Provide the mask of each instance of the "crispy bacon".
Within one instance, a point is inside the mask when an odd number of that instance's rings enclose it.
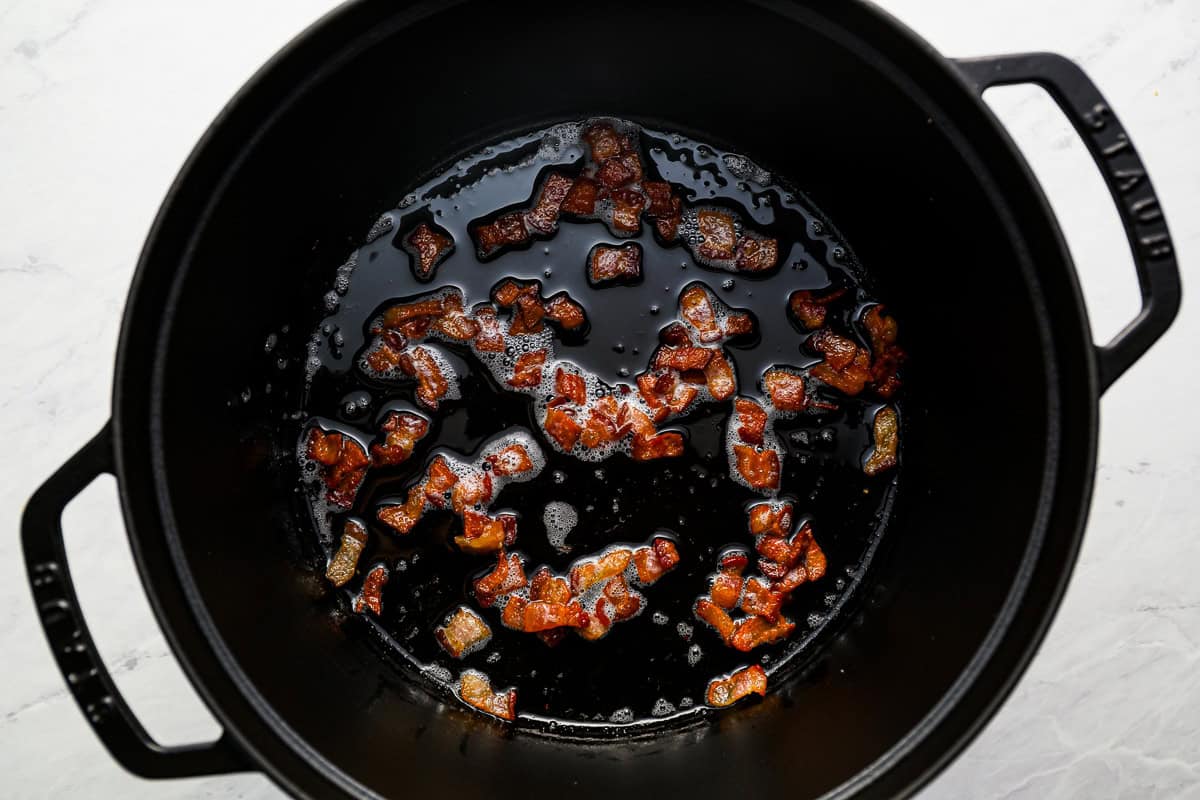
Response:
[[[751,694],[765,696],[767,688],[767,675],[761,666],[754,665],[737,670],[729,676],[715,679],[709,683],[706,693],[706,704],[715,707],[726,707]]]
[[[541,383],[542,377],[542,366],[546,360],[546,350],[537,350],[528,353],[524,353],[517,357],[514,367],[513,376],[508,380],[509,385],[515,388],[528,388],[535,387]]]
[[[534,294],[524,294],[518,297],[514,303],[509,330],[509,334],[518,335],[540,333],[543,329],[543,320],[546,315],[545,307],[538,297],[535,289]]]
[[[432,410],[437,410],[442,399],[446,397],[450,389],[449,379],[443,372],[438,360],[428,348],[417,346],[401,355],[399,363],[400,368],[404,373],[417,379],[416,400]]]
[[[718,342],[722,337],[722,332],[718,323],[714,306],[710,294],[702,285],[697,283],[690,286],[680,295],[679,300],[680,313],[684,320],[696,330],[700,341],[706,343]]]
[[[448,615],[441,625],[435,628],[434,633],[436,640],[451,657],[458,659],[485,646],[492,636],[491,628],[477,613],[465,606],[459,606],[452,614]]]
[[[681,560],[675,543],[671,540],[664,537],[656,537],[650,546],[638,547],[633,553],[633,559],[639,581],[644,584],[652,584],[677,565]]]
[[[602,595],[596,602],[592,612],[588,614],[588,622],[584,627],[577,629],[577,633],[586,640],[594,641],[604,637],[610,631],[614,621],[615,611],[610,601]]]
[[[530,599],[535,600],[542,600],[564,604],[569,603],[572,598],[572,592],[566,580],[553,574],[548,567],[543,566],[536,571],[530,582]]]
[[[734,631],[734,622],[726,610],[707,598],[702,598],[696,601],[694,608],[695,615],[715,630],[722,640],[728,643]]]
[[[675,457],[682,455],[684,448],[684,438],[680,432],[668,431],[649,436],[638,434],[633,437],[631,449],[631,455],[634,460],[641,461]]]
[[[704,369],[712,359],[716,351],[707,348],[684,345],[679,347],[662,346],[658,348],[655,354],[653,363],[656,368],[666,368],[680,371]]]
[[[461,551],[475,554],[495,552],[514,542],[516,537],[516,517],[511,514],[503,514],[492,516],[469,509],[464,509],[462,513],[463,523],[463,534],[454,538],[455,543]]]
[[[737,604],[742,592],[744,582],[742,576],[743,571],[748,564],[748,557],[744,550],[734,550],[722,558],[719,570],[712,580],[709,594],[712,602],[723,609],[733,609]]]
[[[624,621],[636,615],[642,607],[643,599],[640,594],[630,588],[623,574],[619,574],[613,577],[606,582],[603,589],[603,596],[611,603],[614,613],[613,622]]]
[[[453,239],[440,230],[436,230],[425,222],[421,222],[407,238],[406,242],[413,253],[413,270],[418,280],[427,280],[431,278],[436,267],[450,252],[454,245]]]
[[[670,213],[655,217],[655,229],[661,238],[669,242],[674,240],[678,234],[678,229],[682,219],[682,202],[679,197],[672,196]]]
[[[591,409],[581,434],[580,440],[586,448],[591,449],[619,438],[620,434],[617,423],[618,407],[616,399],[609,394],[596,401]]]
[[[524,588],[527,582],[520,557],[514,553],[505,554],[502,550],[492,571],[475,581],[474,592],[476,599],[483,608],[491,607],[499,597]]]
[[[729,639],[730,646],[742,652],[747,652],[759,646],[777,641],[790,635],[795,627],[794,623],[781,616],[774,622],[762,617],[752,616],[741,619],[737,622],[733,632]]]
[[[732,365],[722,351],[714,351],[711,359],[708,364],[704,367],[705,381],[709,392],[716,401],[725,401],[737,391],[736,380]]]
[[[672,192],[670,184],[664,181],[644,181],[641,186],[648,199],[648,206],[645,213],[651,217],[664,217],[669,216],[673,213]]]
[[[480,352],[495,353],[504,352],[506,346],[504,335],[494,309],[490,307],[484,307],[475,311],[475,321],[478,326],[479,330],[473,341],[474,348]]]
[[[692,344],[693,342],[687,328],[682,324],[678,322],[673,322],[660,330],[659,337],[661,343],[665,345],[678,346]]]
[[[703,238],[699,246],[699,254],[704,258],[724,260],[733,258],[735,253],[735,244],[737,236],[733,217],[728,214],[712,210],[702,210],[697,213],[698,231]]]
[[[639,244],[631,243],[619,246],[596,245],[589,255],[589,282],[596,285],[608,282],[633,282],[641,279],[642,250]]]
[[[802,411],[806,406],[805,384],[802,376],[789,370],[780,368],[771,368],[764,373],[763,384],[772,404],[777,410],[790,413]]]
[[[874,476],[895,466],[897,461],[899,429],[897,412],[891,407],[886,405],[876,413],[873,422],[873,434],[874,446],[862,469],[868,475]]]
[[[813,292],[808,290],[800,290],[792,293],[789,298],[789,308],[791,312],[805,329],[814,330],[821,328],[825,323],[828,305],[842,296],[846,291],[843,287],[820,297],[815,296]]]
[[[871,378],[870,365],[870,358],[867,352],[849,339],[833,333],[828,329],[820,329],[809,338],[808,343],[817,351],[825,356],[825,361],[811,368],[810,375],[848,395],[853,396],[859,394]]]
[[[620,189],[613,192],[611,196],[613,205],[612,214],[613,227],[619,231],[628,232],[638,232],[641,226],[640,217],[645,204],[645,199],[641,193],[630,189]]]
[[[499,217],[491,223],[477,227],[474,233],[478,251],[481,257],[487,257],[506,247],[518,245],[528,241],[529,235],[525,225],[523,212],[510,212]]]
[[[581,434],[582,427],[576,419],[573,411],[559,406],[555,406],[547,409],[543,424],[543,428],[547,435],[556,442],[563,451],[568,452],[573,449]]]
[[[417,442],[427,434],[429,429],[429,420],[414,413],[391,411],[380,428],[385,437],[382,443],[373,443],[370,448],[373,463],[378,466],[396,465],[405,462],[411,455]]]
[[[361,591],[354,601],[354,612],[359,613],[369,610],[377,616],[382,613],[382,591],[389,578],[389,573],[387,567],[381,563],[371,569],[365,577]]]
[[[596,181],[586,177],[581,177],[576,179],[566,196],[561,206],[560,211],[586,217],[595,215],[595,207],[599,193],[599,185]]]
[[[433,324],[434,329],[446,336],[461,341],[469,341],[477,336],[480,330],[479,324],[464,312],[462,293],[456,291],[445,294],[442,302],[443,308],[442,314]]]
[[[460,477],[451,490],[451,506],[456,513],[462,514],[465,509],[488,504],[493,498],[493,485],[489,472],[479,469],[473,469]]]
[[[376,515],[380,521],[402,534],[409,533],[422,516],[426,507],[425,487],[423,482],[415,485],[410,489],[405,504],[383,506],[377,510]]]
[[[761,490],[771,490],[778,489],[780,484],[780,462],[778,453],[772,449],[758,450],[750,445],[733,445],[737,471],[751,488]]]
[[[562,627],[581,628],[588,624],[588,615],[577,602],[562,603],[543,600],[529,601],[518,595],[511,595],[507,601],[501,617],[503,624],[507,627],[528,633],[534,633]]]
[[[535,206],[525,214],[525,222],[532,228],[543,234],[551,234],[556,230],[561,207],[573,184],[572,179],[558,173],[551,172],[546,178]]]
[[[423,485],[423,490],[426,501],[439,508],[444,508],[450,505],[451,500],[450,496],[451,490],[458,481],[458,476],[452,469],[444,456],[438,455],[430,462]]]
[[[758,578],[751,578],[746,581],[741,602],[741,609],[749,615],[759,616],[773,622],[778,620],[784,598],[783,594],[778,591],[770,584]]]
[[[580,594],[595,584],[613,577],[624,572],[631,562],[634,553],[626,548],[616,548],[595,559],[591,559],[580,562],[572,566],[569,574],[571,588],[574,593]]]
[[[598,123],[591,126],[584,132],[583,137],[590,147],[592,160],[598,163],[617,156],[622,152],[622,143],[616,132],[610,125],[603,123]]]
[[[497,452],[488,455],[485,460],[495,475],[503,477],[522,475],[532,470],[534,465],[529,453],[525,446],[518,443],[508,445]]]
[[[559,366],[555,375],[555,391],[558,396],[565,398],[574,404],[580,406],[585,405],[587,401],[586,382],[581,375],[568,372]]]
[[[584,309],[564,292],[558,294],[547,300],[544,306],[545,316],[551,320],[557,322],[564,330],[575,330],[583,326],[587,322]]]
[[[343,508],[350,508],[365,476],[370,462],[362,446],[355,439],[340,433],[323,431],[315,426],[309,429],[306,451],[308,456],[319,464],[322,479],[326,487],[326,498],[330,503]]]
[[[776,265],[778,258],[778,242],[772,238],[757,239],[748,237],[742,239],[737,246],[736,263],[737,269],[747,272],[760,272],[772,269]]]
[[[760,445],[764,443],[765,430],[768,419],[766,411],[756,402],[748,398],[738,397],[735,401],[734,405],[736,417],[736,432],[740,441],[747,444]]]
[[[383,327],[389,329],[398,329],[406,322],[415,320],[440,316],[444,310],[443,300],[439,297],[394,305],[385,310],[382,320]]]
[[[896,344],[898,333],[898,326],[894,318],[883,314],[883,306],[877,305],[870,308],[864,316],[863,321],[872,350],[871,377],[876,393],[885,399],[890,397],[901,387],[897,372],[905,358],[905,352]]]
[[[474,670],[466,670],[459,677],[459,696],[466,703],[482,711],[507,721],[515,721],[516,714],[515,707],[517,695],[516,690],[511,688],[501,692],[493,691],[488,676]]]
[[[793,509],[790,503],[766,502],[756,504],[749,509],[749,526],[751,534],[756,536],[763,535],[786,536],[791,532]]]
[[[407,343],[403,335],[393,331],[384,331],[375,341],[372,347],[364,356],[364,362],[369,370],[380,375],[385,374],[397,368],[400,362],[400,358]]]
[[[367,530],[361,523],[353,519],[347,519],[344,525],[339,547],[327,566],[325,577],[336,587],[341,587],[351,580],[357,570],[357,563],[367,541]]]

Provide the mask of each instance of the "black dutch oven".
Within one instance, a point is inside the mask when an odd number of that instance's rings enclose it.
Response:
[[[1048,53],[949,61],[881,11],[862,3],[727,2],[717,7],[646,0],[598,5],[555,2],[418,4],[363,0],[334,11],[285,49],[244,88],[205,135],[170,191],[149,236],[129,294],[116,365],[112,422],[34,494],[21,530],[34,596],[54,655],[85,715],[115,759],[137,775],[168,778],[260,769],[288,791],[303,796],[590,796],[630,791],[642,796],[900,796],[915,790],[957,754],[995,711],[1028,663],[1060,601],[1080,544],[1094,478],[1099,397],[1166,329],[1180,306],[1180,281],[1167,227],[1137,153],[1108,105],[1078,66]],[[375,217],[430,169],[507,132],[596,114],[611,114],[726,141],[797,184],[838,224],[903,324],[909,353],[905,465],[886,556],[877,557],[856,612],[798,676],[760,704],[712,715],[704,725],[648,738],[581,742],[507,730],[430,698],[312,603],[314,578],[295,564],[295,498],[278,454],[296,440],[282,414],[298,400],[281,375],[271,402],[229,405],[241,387],[263,380],[263,338],[287,322],[295,353],[320,312],[313,303]],[[105,471],[117,476],[131,545],[150,600],[174,652],[226,733],[211,744],[166,749],[151,740],[126,706],[91,643],[65,560],[59,512],[77,492]],[[1110,344],[1094,346],[1073,265],[1051,210],[1023,159],[979,95],[987,86],[1034,82],[1048,91],[1072,121],[1106,180],[1128,236],[1143,296],[1141,312]]]

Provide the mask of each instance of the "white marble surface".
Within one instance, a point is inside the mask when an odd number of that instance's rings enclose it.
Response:
[[[0,297],[5,297],[0,356],[0,434],[9,455],[0,462],[0,490],[10,533],[0,540],[0,791],[4,797],[277,797],[277,789],[257,774],[150,784],[124,773],[104,752],[67,693],[35,622],[16,537],[18,513],[35,486],[97,430],[108,415],[111,367],[124,295],[144,234],[175,172],[211,118],[259,64],[333,4],[326,0],[211,0],[203,4],[125,0],[0,0]],[[1168,337],[1104,398],[1101,455],[1092,519],[1078,568],[1050,636],[1010,701],[967,752],[923,793],[924,798],[1200,798],[1200,491],[1200,426],[1191,409],[1190,391],[1200,389],[1194,346],[1200,327],[1193,294]],[[883,5],[952,56],[1047,48],[1080,61],[1118,111],[1150,168],[1167,212],[1187,279],[1200,277],[1200,3],[1195,0],[984,0],[887,0]],[[140,592],[120,525],[112,481],[99,481],[68,510],[65,527],[85,611],[107,662],[149,731],[166,744],[210,738],[217,730],[175,665]],[[1138,297],[1125,245],[1102,185],[1063,121],[1033,89],[998,92],[995,100],[1044,183],[1077,258],[1098,335],[1108,335],[1133,315]]]

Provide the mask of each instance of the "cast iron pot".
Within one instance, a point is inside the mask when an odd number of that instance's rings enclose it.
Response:
[[[112,422],[33,496],[22,520],[24,547],[36,603],[55,657],[85,715],[116,760],[138,775],[166,778],[260,769],[293,794],[307,796],[612,796],[612,792],[695,797],[901,795],[916,790],[964,747],[1006,696],[1039,644],[1061,597],[1080,543],[1094,477],[1098,398],[1166,329],[1179,308],[1179,277],[1165,222],[1135,149],[1095,87],[1072,62],[1045,54],[948,61],[896,22],[865,3],[725,2],[718,8],[645,0],[594,5],[558,2],[419,4],[366,0],[338,9],[301,36],[252,80],[207,132],[170,191],[146,243],[129,295],[115,371]],[[762,703],[713,715],[703,726],[643,739],[583,743],[512,731],[435,701],[330,618],[312,599],[315,578],[294,560],[297,523],[285,462],[298,423],[278,421],[297,399],[283,372],[268,403],[228,403],[244,386],[263,384],[265,336],[287,322],[294,353],[321,312],[314,303],[376,216],[432,169],[507,132],[595,114],[613,114],[727,143],[797,183],[835,223],[879,282],[879,292],[902,322],[909,353],[905,462],[887,557],[877,558],[856,612],[798,676]],[[59,512],[77,492],[105,471],[117,476],[129,537],[149,598],[174,652],[226,733],[212,744],[166,749],[151,740],[123,702],[93,646],[65,562]],[[1107,346],[1093,345],[1073,265],[1050,209],[1025,163],[979,95],[987,86],[1023,82],[1043,85],[1071,119],[1104,175],[1128,234],[1144,301],[1138,317]]]

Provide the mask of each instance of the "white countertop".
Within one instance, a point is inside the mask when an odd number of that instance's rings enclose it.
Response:
[[[34,488],[102,426],[109,413],[110,380],[120,314],[139,248],[161,198],[190,149],[218,110],[263,61],[333,4],[330,0],[221,0],[193,3],[128,0],[0,0],[0,296],[7,298],[0,355],[0,441],[5,442],[0,478],[9,531],[0,541],[0,790],[5,797],[278,797],[278,790],[259,774],[151,783],[126,774],[104,751],[67,692],[35,620],[16,535],[19,513]],[[1190,390],[1200,390],[1196,353],[1200,318],[1190,295],[1172,331],[1103,398],[1099,473],[1088,533],[1067,597],[1047,640],[1012,697],[965,754],[925,791],[922,798],[1200,798],[1200,423],[1190,409]],[[1117,111],[1149,168],[1168,216],[1189,288],[1200,273],[1200,4],[1191,0],[936,0],[887,0],[881,4],[950,56],[1053,49],[1081,63]],[[218,729],[181,675],[142,596],[121,526],[112,479],[102,479],[69,507],[64,526],[82,605],[103,655],[130,703],[154,736],[168,745],[212,738]],[[1124,238],[1100,179],[1062,117],[1036,89],[996,91],[994,101],[1044,183],[1076,259],[1098,337],[1106,337],[1134,316],[1139,298]]]

